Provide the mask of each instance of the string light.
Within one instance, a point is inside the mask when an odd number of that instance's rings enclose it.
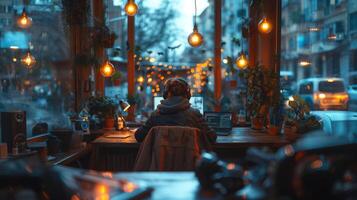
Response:
[[[138,11],[138,7],[136,3],[135,4],[134,0],[128,0],[124,8],[125,12],[128,16],[134,16],[136,15]]]
[[[103,77],[110,77],[114,74],[115,70],[115,68],[112,63],[108,60],[101,66],[100,71]]]

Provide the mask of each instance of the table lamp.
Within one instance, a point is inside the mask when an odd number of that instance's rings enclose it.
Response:
[[[117,125],[117,129],[120,130],[124,130],[126,128],[126,124],[125,120],[123,116],[123,112],[125,112],[130,108],[130,104],[123,100],[121,100],[119,101],[119,105],[121,109],[121,110],[122,111],[118,112]]]

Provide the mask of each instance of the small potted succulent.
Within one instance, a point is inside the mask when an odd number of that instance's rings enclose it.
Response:
[[[321,124],[319,122],[314,116],[310,114],[310,109],[307,103],[300,97],[296,95],[294,95],[292,101],[291,99],[288,103],[289,108],[286,111],[284,119],[283,131],[286,137],[290,138],[295,136],[298,134],[303,134],[308,132],[314,130],[321,128]]]
[[[85,105],[89,113],[92,117],[94,116],[100,119],[100,120],[103,124],[103,128],[107,129],[111,129],[114,128],[114,117],[116,113],[117,107],[115,103],[111,98],[103,96],[90,96]]]

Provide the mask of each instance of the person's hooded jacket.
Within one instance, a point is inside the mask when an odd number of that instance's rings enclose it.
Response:
[[[210,143],[214,143],[217,137],[214,131],[210,128],[208,126],[200,112],[198,110],[191,108],[190,104],[188,99],[180,96],[174,96],[167,99],[162,100],[155,111],[151,115],[145,124],[136,131],[135,137],[138,142],[142,142],[152,127],[159,126],[183,126],[192,127],[200,129],[201,133],[206,135]]]

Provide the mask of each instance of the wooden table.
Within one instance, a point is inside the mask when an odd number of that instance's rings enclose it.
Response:
[[[119,178],[128,180],[134,182],[152,187],[154,189],[151,195],[150,199],[155,200],[168,200],[166,199],[175,200],[190,200],[207,199],[205,200],[213,199],[217,200],[220,199],[224,199],[224,197],[212,191],[201,191],[199,183],[193,172],[134,172],[132,173],[118,173],[114,174],[114,178]]]
[[[135,139],[134,135],[135,131],[133,130],[126,131],[109,131],[102,136],[98,138],[91,143],[93,147],[91,162],[91,168],[96,170],[107,171],[131,171],[135,162],[136,155],[140,145]],[[289,143],[289,141],[282,136],[273,136],[261,131],[256,131],[249,128],[233,128],[232,133],[227,136],[218,136],[216,142],[213,146],[213,148],[220,158],[227,160],[234,161],[245,154],[246,149],[250,147],[258,147],[267,146],[276,149]],[[119,136],[123,136],[123,138],[109,138],[114,135]]]
[[[132,182],[142,188],[147,188],[149,187],[153,189],[151,193],[147,194],[147,199],[158,200],[192,200],[207,199],[205,200],[213,199],[217,200],[225,198],[216,192],[201,189],[198,180],[193,172],[137,172],[115,173],[107,172],[98,174],[92,171],[81,170],[73,168],[60,166],[55,166],[54,168],[57,172],[61,174],[62,179],[66,180],[67,186],[72,186],[77,183],[74,178],[76,176],[80,176],[85,177],[98,175],[98,178],[102,178],[103,175],[106,180],[126,180]],[[103,184],[104,182],[99,179],[97,183]],[[115,195],[111,197],[115,200]],[[73,188],[78,190],[78,187],[74,187]]]

